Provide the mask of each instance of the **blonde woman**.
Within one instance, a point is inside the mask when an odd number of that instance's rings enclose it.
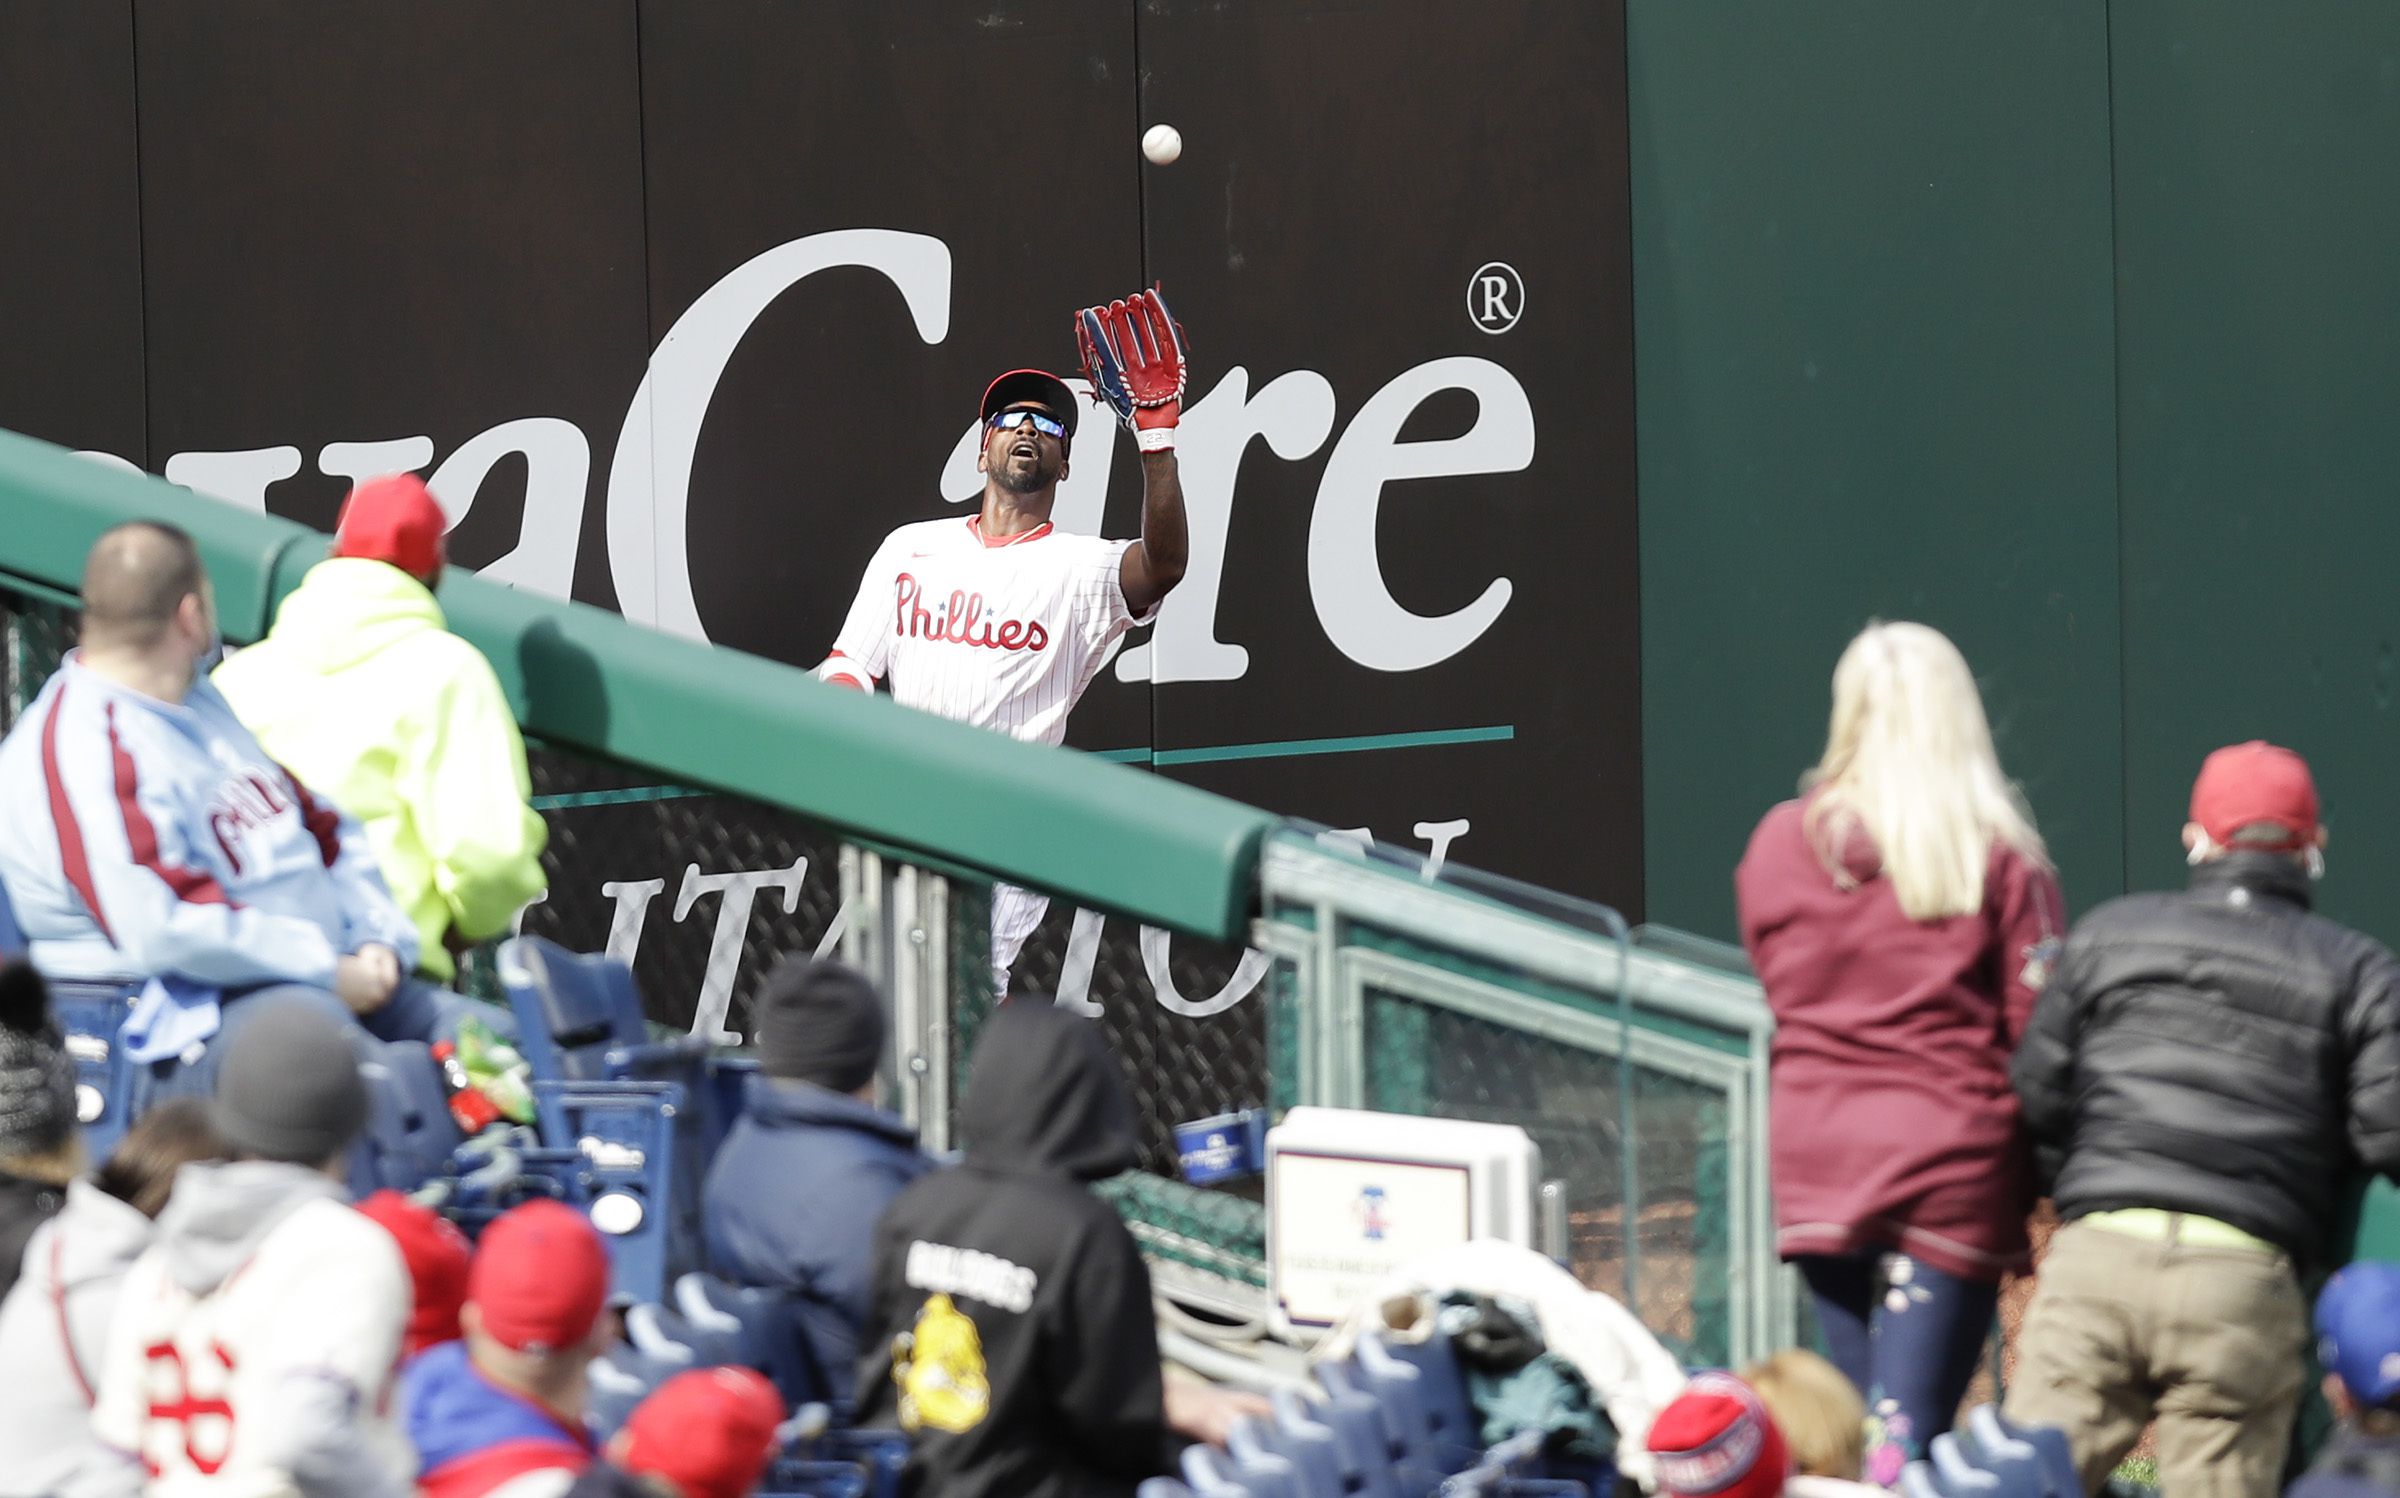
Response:
[[[1900,1464],[1949,1427],[1990,1325],[2001,1275],[2025,1262],[2030,1173],[2008,1066],[2059,945],[2062,917],[2058,883],[2023,801],[2001,772],[1974,679],[1956,648],[1933,628],[1905,622],[1872,624],[1848,646],[1835,669],[1831,725],[1822,761],[1803,779],[1801,798],[1773,808],[1755,831],[1735,878],[1743,937],[1778,1023],[1770,1058],[1770,1155],[1780,1252],[1807,1280],[1831,1359],[1869,1400],[1868,1480],[1895,1484]]]

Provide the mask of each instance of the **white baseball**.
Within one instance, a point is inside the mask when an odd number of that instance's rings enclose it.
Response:
[[[1179,131],[1171,125],[1159,124],[1151,127],[1142,138],[1142,152],[1151,163],[1163,166],[1174,163],[1181,154],[1181,139]]]

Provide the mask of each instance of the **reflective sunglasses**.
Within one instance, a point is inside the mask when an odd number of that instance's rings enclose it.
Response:
[[[1066,429],[1064,423],[1045,413],[1034,409],[1018,408],[998,412],[991,418],[990,427],[1000,430],[1012,430],[1030,421],[1038,433],[1064,442]]]

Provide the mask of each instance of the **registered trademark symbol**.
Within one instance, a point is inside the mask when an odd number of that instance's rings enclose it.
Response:
[[[1487,335],[1505,333],[1515,325],[1523,313],[1525,294],[1523,279],[1513,267],[1504,262],[1491,261],[1478,268],[1469,279],[1467,298],[1470,320]]]

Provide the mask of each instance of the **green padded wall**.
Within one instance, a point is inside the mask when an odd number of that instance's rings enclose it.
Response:
[[[1639,445],[1648,918],[1717,935],[1732,933],[1731,869],[1754,822],[1822,748],[1832,667],[1842,645],[1870,616],[1919,618],[1952,635],[1982,679],[2008,769],[2025,784],[2079,908],[2121,879],[2119,683],[2106,36],[2097,8],[2054,0],[1998,6],[1715,4],[1638,0],[1629,9]]]
[[[2305,752],[2316,769],[2333,838],[2322,905],[2330,914],[2400,943],[2400,722],[2397,718],[2400,533],[2400,281],[2400,7],[2309,2],[2271,7],[2117,5],[2113,25],[2126,648],[2129,873],[2137,887],[2178,881],[2177,837],[2193,772],[2209,747],[2252,736],[2274,737]]]

